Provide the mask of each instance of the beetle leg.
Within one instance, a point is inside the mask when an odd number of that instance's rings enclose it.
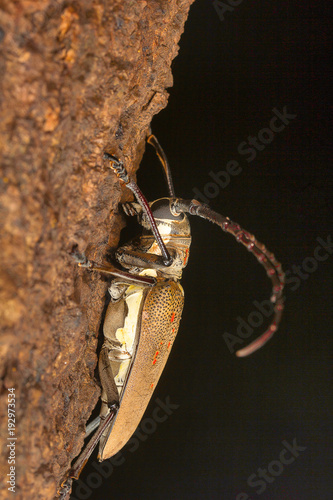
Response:
[[[70,492],[73,480],[78,478],[88,459],[98,443],[102,435],[105,431],[110,425],[117,413],[119,408],[119,404],[115,403],[109,407],[109,413],[105,416],[100,416],[100,422],[99,426],[97,430],[85,447],[74,464],[69,471],[68,477],[62,484],[58,494],[61,500],[67,499]]]
[[[156,279],[154,277],[134,275],[124,271],[117,269],[116,267],[109,263],[106,265],[101,265],[93,261],[85,260],[85,262],[78,262],[79,267],[85,267],[89,269],[124,279],[124,283],[133,284],[152,286],[156,283]]]
[[[121,248],[117,250],[116,255],[117,260],[121,265],[128,266],[138,267],[142,268],[159,269],[165,269],[164,261],[162,256],[150,253],[146,253],[142,251],[130,250],[126,248]]]
[[[102,401],[109,406],[115,404],[119,404],[119,395],[117,387],[114,379],[114,375],[111,366],[109,356],[109,350],[108,346],[104,343],[100,353],[98,366],[100,378],[103,389]],[[128,356],[131,358],[131,355]]]
[[[100,422],[100,416],[98,416],[91,422],[86,426],[86,430],[85,437],[86,438],[99,426]]]
[[[110,404],[119,404],[119,394],[117,386],[115,382],[113,370],[111,364],[111,360],[119,361],[123,359],[131,359],[131,354],[121,349],[110,349],[106,340],[103,345],[99,358],[99,362],[98,366],[100,378],[103,389],[101,397],[102,404],[100,412],[100,417],[101,419],[105,418],[109,411]],[[109,427],[105,427],[103,432],[100,437],[98,459],[100,459],[103,450],[108,440],[111,429],[111,424]]]
[[[142,208],[138,203],[132,202],[127,202],[122,204],[122,207],[124,211],[127,216],[133,216],[138,215],[142,213]]]

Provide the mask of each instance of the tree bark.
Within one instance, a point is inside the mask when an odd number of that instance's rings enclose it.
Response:
[[[100,396],[100,388],[94,377],[97,341],[107,286],[106,280],[93,273],[78,269],[70,255],[74,247],[94,260],[101,262],[108,252],[116,247],[124,220],[118,208],[119,203],[131,198],[102,159],[105,150],[123,159],[129,173],[133,176],[143,155],[146,134],[153,116],[166,106],[168,94],[165,89],[172,85],[171,63],[178,50],[178,43],[192,0],[150,1],[82,0],[76,1],[22,0],[17,2],[0,2],[0,69],[2,114],[0,123],[1,159],[0,198],[1,217],[0,306],[1,328],[0,352],[1,400],[1,498],[12,498],[7,476],[10,472],[7,409],[9,388],[15,388],[16,401],[15,448],[16,499],[52,499],[73,458],[79,454],[83,441],[85,425]]]

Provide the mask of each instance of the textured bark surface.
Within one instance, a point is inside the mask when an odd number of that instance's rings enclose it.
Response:
[[[153,116],[168,104],[166,88],[172,86],[171,63],[177,53],[179,40],[192,0],[152,1],[78,1],[22,0],[18,2],[0,2],[0,48],[1,114],[0,131],[1,153],[0,205],[1,213],[0,310],[2,334],[0,342],[1,396],[1,498],[12,498],[6,480],[9,470],[7,440],[7,389],[16,388],[16,499],[49,499],[55,496],[57,487],[74,457],[78,455],[83,442],[85,424],[98,400],[100,389],[94,378],[97,339],[107,285],[99,276],[76,268],[69,252],[76,246],[94,260],[102,261],[108,251],[116,247],[124,219],[117,205],[131,197],[101,159],[104,150],[119,156],[133,176],[143,153],[146,133]]]

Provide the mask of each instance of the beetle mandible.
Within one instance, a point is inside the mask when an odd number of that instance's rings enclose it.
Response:
[[[155,136],[150,134],[147,141],[154,147],[163,167],[168,187],[169,197],[158,199],[149,204],[135,182],[130,179],[122,161],[107,152],[103,157],[110,162],[110,166],[122,183],[135,194],[136,202],[124,203],[125,214],[138,217],[138,221],[143,228],[143,234],[116,250],[115,258],[120,267],[110,263],[101,265],[86,259],[84,255],[75,254],[79,265],[114,277],[109,290],[111,298],[103,325],[104,341],[99,357],[99,372],[102,388],[100,416],[87,426],[87,434],[96,431],[70,470],[59,492],[61,498],[66,499],[71,489],[72,480],[77,478],[93,450],[99,442],[98,460],[102,461],[115,455],[126,443],[135,431],[147,407],[168,358],[177,333],[184,303],[184,292],[179,282],[183,268],[187,265],[191,240],[190,226],[187,214],[199,216],[220,226],[222,230],[232,235],[250,251],[264,267],[273,284],[271,301],[274,305],[274,315],[271,325],[262,335],[247,346],[236,352],[239,357],[247,356],[263,346],[274,334],[280,321],[284,304],[282,293],[284,285],[284,274],[274,255],[252,235],[226,217],[222,216],[196,200],[186,200],[176,197],[168,161],[164,152]]]

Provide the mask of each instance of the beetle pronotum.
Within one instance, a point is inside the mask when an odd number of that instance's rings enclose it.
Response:
[[[228,218],[218,214],[196,200],[185,200],[176,197],[169,166],[166,156],[155,136],[150,135],[147,140],[155,149],[163,167],[170,196],[148,203],[138,186],[130,179],[122,162],[107,152],[104,156],[122,183],[135,194],[136,202],[126,203],[123,207],[127,215],[136,215],[143,228],[143,234],[116,250],[115,259],[121,268],[109,263],[101,265],[86,259],[84,255],[75,255],[79,265],[114,277],[109,290],[111,297],[103,326],[104,342],[99,357],[99,371],[102,388],[100,416],[87,426],[87,434],[96,431],[70,470],[59,492],[60,498],[65,499],[69,495],[73,478],[77,478],[95,447],[99,444],[98,459],[102,461],[116,454],[124,446],[136,429],[144,413],[166,363],[179,327],[184,301],[184,292],[179,282],[183,268],[187,265],[191,240],[190,225],[186,214],[196,215],[220,226],[222,230],[232,235],[250,251],[264,267],[273,284],[271,300],[274,305],[274,315],[271,325],[261,336],[244,348],[236,352],[237,357],[247,356],[263,346],[273,335],[277,328],[281,318],[283,307],[284,274],[274,255],[252,235]]]

